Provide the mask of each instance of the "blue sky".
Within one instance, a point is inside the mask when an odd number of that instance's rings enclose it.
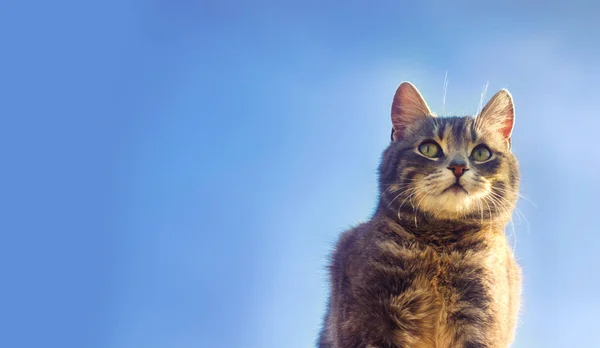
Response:
[[[527,220],[508,228],[525,275],[524,307],[515,347],[588,347],[597,345],[595,318],[600,310],[599,233],[598,209],[600,157],[595,149],[600,120],[596,113],[600,28],[597,4],[578,2],[538,5],[507,1],[492,5],[471,1],[447,3],[428,1],[405,5],[393,0],[368,5],[360,2],[188,1],[56,1],[11,1],[0,4],[0,63],[2,175],[0,270],[3,277],[0,345],[14,347],[228,347],[255,348],[312,346],[321,323],[327,292],[325,259],[340,232],[371,215],[376,199],[376,166],[390,136],[389,110],[394,90],[401,81],[412,80],[437,113],[464,114],[476,112],[482,87],[489,81],[488,97],[501,88],[509,88],[516,101],[516,122],[512,146],[521,163],[522,193],[536,205],[523,200],[517,205]],[[445,71],[450,77],[445,108],[441,105]]]

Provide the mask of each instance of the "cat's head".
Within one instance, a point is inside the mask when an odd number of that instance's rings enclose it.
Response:
[[[512,132],[514,124],[514,105],[510,93],[504,89],[495,94],[476,117],[437,117],[432,113],[418,90],[411,83],[405,82],[398,87],[393,101],[391,117],[393,125],[392,142],[385,151],[379,171],[381,204],[389,210],[405,215],[420,213],[440,219],[455,220],[474,218],[504,220],[508,219],[516,201],[518,188],[518,168],[516,159],[510,150]]]

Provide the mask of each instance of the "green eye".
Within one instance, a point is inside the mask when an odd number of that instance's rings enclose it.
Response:
[[[484,145],[480,145],[475,148],[474,148],[472,152],[471,157],[474,161],[481,162],[486,161],[490,159],[492,155],[490,150]]]
[[[439,145],[434,142],[424,142],[418,148],[420,153],[427,157],[432,158],[437,158],[441,156],[441,149]]]

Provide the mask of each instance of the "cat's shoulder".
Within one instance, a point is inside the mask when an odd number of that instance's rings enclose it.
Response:
[[[358,253],[363,253],[378,247],[383,242],[388,241],[403,244],[410,241],[410,235],[399,225],[385,218],[374,217],[374,218],[349,229],[342,233],[336,246],[337,253],[345,254],[353,252]]]
[[[349,250],[353,248],[357,243],[362,243],[371,230],[371,221],[367,221],[369,222],[364,222],[357,225],[348,229],[341,234],[339,238],[336,246],[336,250],[339,251]]]

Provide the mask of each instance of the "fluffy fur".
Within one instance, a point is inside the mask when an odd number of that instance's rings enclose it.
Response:
[[[434,117],[416,88],[411,83],[402,83],[396,92],[392,108],[393,140],[383,155],[379,170],[380,197],[378,207],[371,220],[343,233],[333,253],[330,268],[331,292],[323,327],[318,342],[318,348],[351,348],[448,347],[483,348],[508,347],[513,339],[520,302],[520,270],[507,243],[504,231],[518,196],[518,164],[510,149],[510,139],[514,122],[514,107],[511,95],[505,89],[498,92],[476,117]],[[425,156],[419,147],[426,142],[439,146],[438,157]],[[476,160],[472,151],[483,146],[492,155],[484,161]]]

